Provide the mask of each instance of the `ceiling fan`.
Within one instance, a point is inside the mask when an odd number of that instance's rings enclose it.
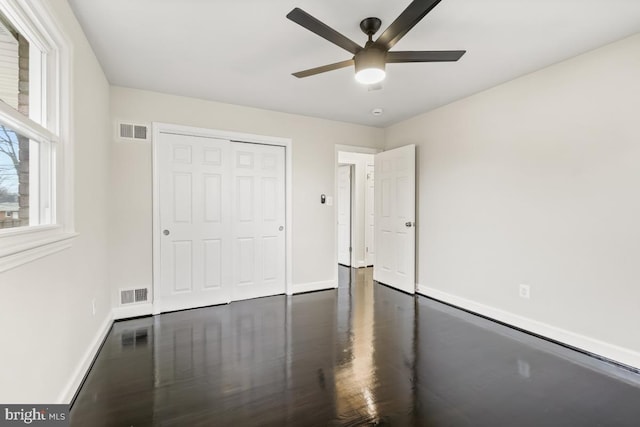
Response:
[[[287,18],[329,41],[353,54],[352,59],[292,73],[295,77],[302,78],[355,65],[355,77],[358,82],[369,85],[381,82],[385,77],[385,64],[390,63],[431,62],[450,62],[457,61],[467,51],[463,50],[441,51],[398,51],[390,52],[391,48],[442,0],[414,0],[380,36],[377,40],[373,42],[373,36],[379,29],[381,25],[381,20],[372,16],[361,21],[360,28],[368,36],[368,40],[363,47],[348,38],[299,8],[295,8],[288,14]]]

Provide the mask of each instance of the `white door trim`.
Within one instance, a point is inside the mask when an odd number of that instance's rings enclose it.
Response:
[[[351,249],[353,245],[353,179],[354,166],[350,164],[340,164],[339,171],[342,175],[339,179],[338,192],[335,198],[336,205],[339,213],[338,218],[338,260],[340,264],[351,267],[355,266],[354,257],[354,253]],[[348,169],[348,189],[340,184],[340,180],[344,181],[344,174]],[[348,237],[346,237],[343,228],[346,218],[348,221]],[[346,193],[348,190],[348,198]]]
[[[275,137],[203,128],[156,122],[152,122],[152,208],[153,214],[152,237],[152,254],[153,266],[152,270],[153,282],[152,288],[153,314],[160,314],[160,308],[154,296],[159,293],[159,289],[161,273],[160,268],[160,241],[157,237],[161,234],[160,220],[158,152],[157,145],[161,133],[170,133],[189,136],[195,136],[222,139],[231,141],[269,145],[281,146],[285,148],[285,201],[286,207],[285,232],[286,258],[285,287],[287,295],[293,295],[292,274],[292,152],[292,140],[289,138]]]

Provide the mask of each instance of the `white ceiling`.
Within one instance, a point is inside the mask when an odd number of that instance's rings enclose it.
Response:
[[[409,4],[406,0],[69,0],[111,84],[374,126],[386,126],[622,38],[640,31],[640,0],[444,0],[406,35],[392,50],[468,50],[457,63],[389,64],[383,90],[371,91],[355,82],[352,67],[302,79],[291,76],[292,72],[349,59],[350,54],[284,17],[293,7],[299,7],[360,44],[364,44],[366,37],[359,29],[359,22],[370,15],[382,19],[381,33]],[[382,116],[374,117],[370,111],[378,107],[385,109]]]

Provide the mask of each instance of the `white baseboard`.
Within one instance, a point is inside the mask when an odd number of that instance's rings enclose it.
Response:
[[[79,388],[93,361],[112,325],[113,321],[113,315],[111,311],[109,312],[102,324],[101,324],[95,337],[76,368],[67,384],[59,396],[57,403],[64,404],[70,404],[76,392]]]
[[[618,346],[566,330],[541,322],[486,305],[442,291],[424,286],[418,284],[417,289],[418,293],[459,307],[524,330],[562,343],[640,370],[640,354],[630,349]]]
[[[118,306],[113,309],[113,314],[114,320],[118,320],[123,319],[141,316],[151,315],[153,312],[153,303],[147,303],[145,304],[134,304],[123,306]]]
[[[329,281],[309,282],[311,283],[295,284],[293,285],[292,294],[322,290],[328,289],[332,289],[337,287],[337,282],[333,280],[327,280]]]

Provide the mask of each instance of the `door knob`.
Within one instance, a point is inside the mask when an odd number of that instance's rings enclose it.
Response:
[[[170,234],[170,231],[166,229],[164,231],[163,229],[163,233],[166,237],[167,236]]]
[[[412,227],[416,224],[413,222],[409,221],[405,223],[405,226],[410,228],[411,227]]]
[[[284,226],[279,226],[279,231],[283,231],[284,230]]]

